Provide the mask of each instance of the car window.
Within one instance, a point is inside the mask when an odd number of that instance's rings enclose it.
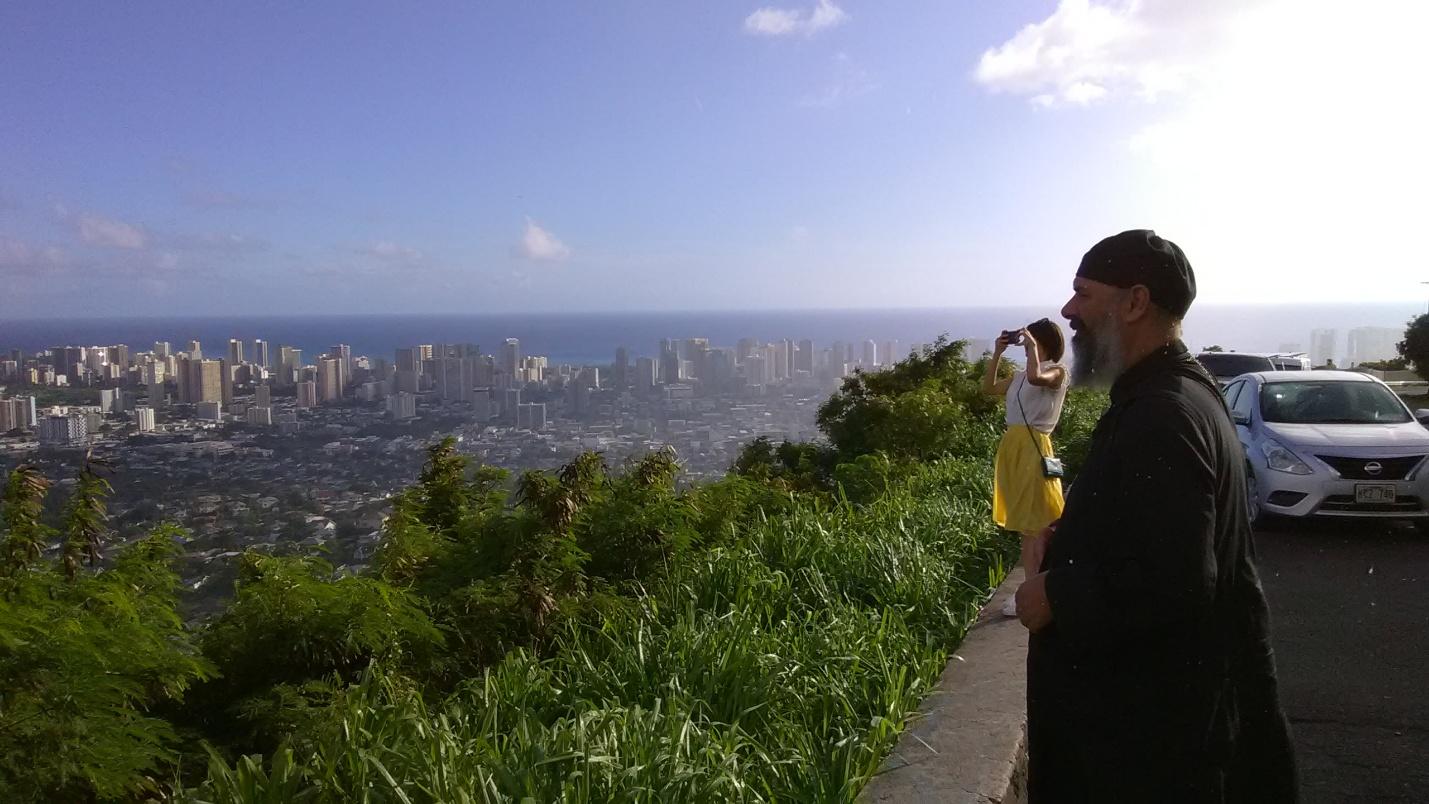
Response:
[[[1198,355],[1196,359],[1214,376],[1221,377],[1230,377],[1252,372],[1275,370],[1275,367],[1269,359],[1264,356],[1211,352]]]
[[[1242,391],[1237,394],[1237,399],[1232,405],[1232,411],[1236,414],[1241,414],[1248,418],[1252,416],[1255,395],[1251,392],[1249,392],[1250,384],[1245,382],[1241,382]]]
[[[1237,397],[1245,384],[1244,380],[1230,384],[1224,391],[1224,395],[1226,400],[1227,407],[1233,410],[1235,406]]]
[[[1404,404],[1388,388],[1373,382],[1327,381],[1294,381],[1265,384],[1260,395],[1262,418],[1268,422],[1288,423],[1349,424],[1403,423],[1412,419]]]

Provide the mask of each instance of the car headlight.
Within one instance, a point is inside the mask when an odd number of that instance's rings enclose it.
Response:
[[[1299,475],[1308,475],[1313,473],[1312,469],[1302,460],[1287,448],[1277,442],[1267,439],[1261,443],[1261,450],[1267,461],[1268,468],[1276,471]]]

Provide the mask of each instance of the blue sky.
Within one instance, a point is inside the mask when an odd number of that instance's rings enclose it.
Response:
[[[1060,304],[1079,255],[1100,236],[1149,225],[1186,247],[1209,301],[1390,301],[1419,294],[1429,263],[1406,244],[1427,218],[1426,116],[1417,111],[1426,13],[1413,3],[1304,4],[1279,0],[987,2],[433,3],[75,3],[9,1],[0,10],[0,316],[684,309]]]

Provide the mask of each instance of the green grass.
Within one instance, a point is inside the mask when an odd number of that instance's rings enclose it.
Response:
[[[897,489],[868,507],[824,509],[804,503],[792,514],[759,522],[724,547],[685,555],[641,596],[611,604],[600,619],[567,625],[544,661],[519,650],[440,701],[428,701],[405,679],[376,669],[343,693],[322,724],[265,762],[256,756],[231,764],[214,757],[206,784],[179,796],[191,801],[452,802],[539,801],[850,801],[878,766],[1003,571],[1013,546],[989,524],[989,472],[983,463],[948,461],[921,468]]]

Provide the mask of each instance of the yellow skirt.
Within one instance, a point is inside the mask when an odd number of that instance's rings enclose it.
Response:
[[[1011,426],[1001,439],[996,458],[994,482],[993,519],[998,526],[1007,530],[1023,533],[1039,531],[1061,516],[1064,504],[1061,481],[1057,478],[1047,478],[1043,475],[1041,455],[1053,455],[1051,440],[1047,435],[1025,426]]]

